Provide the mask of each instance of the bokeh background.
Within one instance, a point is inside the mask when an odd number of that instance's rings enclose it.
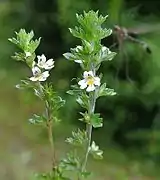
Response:
[[[33,172],[45,172],[50,166],[49,146],[45,129],[29,124],[28,119],[35,113],[40,113],[43,109],[42,103],[30,92],[23,92],[16,89],[15,86],[21,80],[31,75],[30,70],[22,63],[14,61],[11,56],[17,49],[6,40],[13,36],[15,31],[19,31],[20,28],[24,28],[28,31],[33,29],[35,33],[35,37],[42,37],[41,44],[37,50],[37,54],[44,54],[49,58],[54,58],[56,66],[52,72],[52,75],[48,81],[52,82],[54,87],[67,102],[60,114],[61,124],[55,127],[57,149],[59,156],[63,155],[68,148],[64,141],[70,134],[72,129],[74,129],[78,126],[83,127],[82,123],[78,121],[80,108],[76,103],[74,99],[65,93],[70,88],[70,81],[73,77],[77,77],[81,72],[78,65],[68,61],[63,58],[62,54],[69,51],[70,48],[80,43],[76,38],[72,37],[68,30],[69,27],[75,26],[76,21],[75,14],[90,10],[99,10],[100,14],[104,15],[109,14],[108,20],[104,23],[104,27],[113,28],[115,24],[127,28],[134,28],[137,32],[141,32],[138,37],[147,43],[152,50],[151,54],[147,53],[143,47],[136,43],[129,41],[124,42],[121,50],[113,45],[117,40],[115,36],[103,40],[103,44],[115,51],[118,53],[115,59],[111,62],[106,63],[101,66],[101,71],[104,71],[103,81],[107,82],[108,86],[115,88],[119,95],[115,97],[109,97],[98,99],[96,111],[101,113],[101,115],[104,119],[104,127],[93,131],[93,137],[104,151],[104,160],[96,162],[91,159],[89,167],[93,169],[96,173],[95,179],[102,180],[160,180],[160,173],[159,169],[160,165],[160,52],[159,48],[160,44],[160,1],[156,0],[58,0],[1,0],[0,3],[0,180],[29,180]]]

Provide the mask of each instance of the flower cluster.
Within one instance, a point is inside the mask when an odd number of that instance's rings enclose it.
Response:
[[[50,70],[54,67],[54,63],[53,59],[49,59],[48,61],[43,53],[41,56],[37,56],[38,60],[37,64],[35,61],[33,61],[32,66],[32,70],[33,76],[31,77],[30,78],[31,81],[45,81],[49,76],[49,70]]]

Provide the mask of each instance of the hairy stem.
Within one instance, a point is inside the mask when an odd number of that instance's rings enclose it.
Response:
[[[82,166],[82,171],[83,173],[86,167],[89,153],[90,143],[91,145],[92,131],[92,125],[88,124],[86,125],[87,139],[87,145],[86,149],[84,162]]]
[[[55,170],[56,164],[56,154],[54,141],[53,132],[53,125],[52,120],[50,116],[50,112],[47,100],[46,102],[46,109],[47,123],[46,122],[47,126],[48,134],[49,141],[51,148],[51,153],[52,165],[52,169]]]
[[[49,104],[47,100],[45,100],[45,113],[47,120],[46,124],[48,133],[48,137],[51,148],[52,165],[52,169],[55,170],[56,164],[56,157],[55,146],[54,142],[53,129],[52,131],[53,126],[51,117],[50,113],[50,109]],[[42,98],[44,95],[44,93],[43,86],[39,83],[38,82],[39,90]]]
[[[91,124],[87,124],[86,126],[87,140],[86,150],[85,155],[84,162],[83,162],[81,171],[84,172],[85,169],[87,164],[89,152],[91,143],[92,133],[92,126]],[[90,101],[89,106],[90,106],[88,111],[89,115],[93,114],[95,109],[95,104],[96,100],[95,96],[95,92],[92,94],[90,94]]]

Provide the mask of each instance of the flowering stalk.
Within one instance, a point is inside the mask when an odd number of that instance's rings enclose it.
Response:
[[[78,132],[73,132],[72,137],[67,139],[67,142],[75,146],[79,146],[83,151],[82,157],[77,167],[75,167],[79,174],[78,179],[80,180],[85,177],[89,174],[86,170],[88,159],[89,154],[93,155],[94,158],[102,158],[103,153],[92,139],[92,129],[102,127],[103,123],[99,113],[95,113],[95,109],[96,101],[99,97],[104,96],[111,96],[116,94],[114,90],[106,87],[106,83],[101,84],[101,76],[96,75],[98,70],[100,66],[103,61],[108,61],[112,60],[116,53],[110,51],[109,49],[101,44],[101,39],[102,39],[110,35],[112,31],[110,29],[102,28],[101,24],[106,20],[107,16],[103,17],[102,15],[98,16],[98,12],[90,11],[87,14],[85,11],[83,15],[76,15],[79,26],[77,26],[73,29],[69,29],[72,35],[76,37],[81,39],[82,45],[79,45],[75,48],[71,48],[71,52],[64,54],[64,57],[69,60],[79,64],[83,72],[83,79],[78,81],[78,85],[73,85],[71,90],[68,91],[69,95],[75,95],[77,102],[87,111],[79,113],[83,116],[80,120],[86,123],[86,127],[85,132],[78,130]]]
[[[63,106],[65,102],[60,96],[58,96],[56,92],[54,92],[52,85],[50,85],[46,83],[44,83],[47,79],[49,77],[50,73],[49,71],[54,67],[54,63],[53,59],[49,59],[48,61],[43,53],[41,56],[37,56],[37,60],[35,60],[36,56],[35,51],[38,46],[40,42],[40,39],[34,41],[33,38],[34,35],[32,30],[30,33],[26,33],[26,31],[22,29],[17,33],[16,32],[17,38],[12,38],[8,40],[15,44],[23,51],[18,53],[17,52],[13,58],[19,61],[23,61],[28,65],[32,72],[32,77],[25,79],[27,80],[22,80],[21,83],[16,86],[17,88],[22,89],[29,89],[33,90],[35,95],[43,101],[45,106],[45,111],[42,115],[38,115],[34,114],[32,118],[28,120],[30,123],[47,127],[48,137],[51,149],[52,170],[49,171],[49,173],[43,174],[39,174],[36,178],[41,179],[47,178],[48,180],[55,179],[60,177],[59,173],[57,173],[57,167],[56,156],[54,140],[53,131],[53,126],[57,121],[58,120],[56,116],[59,109],[59,108]]]

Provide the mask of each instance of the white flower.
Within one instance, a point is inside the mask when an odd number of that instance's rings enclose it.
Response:
[[[83,75],[84,79],[79,81],[78,84],[79,84],[81,89],[83,89],[87,88],[86,91],[89,92],[94,91],[96,87],[96,86],[100,86],[100,78],[98,77],[94,77],[93,72],[91,71],[87,71],[89,72],[85,71]]]
[[[33,77],[30,77],[30,80],[33,81],[45,81],[49,75],[49,72],[47,71],[42,72],[37,66],[34,66],[32,69]]]
[[[54,67],[54,63],[53,59],[46,60],[46,58],[44,54],[40,55],[42,56],[37,56],[38,60],[38,63],[37,64],[39,68],[42,68],[48,70],[52,69]]]

